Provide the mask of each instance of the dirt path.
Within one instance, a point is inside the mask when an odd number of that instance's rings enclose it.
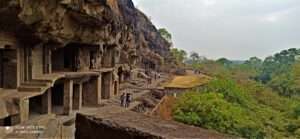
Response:
[[[143,79],[139,79],[133,80],[132,81],[121,84],[120,91],[120,95],[123,93],[131,93],[132,95],[133,100],[129,108],[126,109],[132,110],[139,105],[141,105],[143,102],[140,100],[147,99],[147,96],[151,95],[151,91],[153,88],[157,88],[160,87],[161,84],[167,80],[168,80],[168,75],[164,74],[162,74],[162,77],[156,80],[153,80],[151,84],[148,84],[147,80]],[[104,103],[105,106],[119,106],[120,108],[120,96],[117,96],[109,100]]]

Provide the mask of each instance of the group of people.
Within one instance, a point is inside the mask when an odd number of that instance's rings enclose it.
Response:
[[[129,107],[132,100],[132,94],[130,93],[123,93],[120,97],[121,102],[121,106],[127,108]]]

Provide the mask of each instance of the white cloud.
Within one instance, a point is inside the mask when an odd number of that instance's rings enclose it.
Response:
[[[216,4],[216,1],[214,0],[202,0],[202,2],[204,5],[205,6],[212,6]]]
[[[277,15],[270,15],[265,17],[264,16],[263,21],[272,22],[276,22],[281,18]]]
[[[263,16],[261,20],[265,22],[270,22],[272,23],[279,22],[289,15],[289,14],[293,12],[293,8],[285,10],[282,11],[279,11],[268,14],[264,16]]]
[[[172,33],[174,43],[176,47],[185,49],[188,51],[195,51],[212,58],[227,57],[233,59],[246,59],[252,56],[265,57],[283,49],[300,46],[300,25],[300,0],[134,0],[138,5],[147,15],[152,17],[153,22],[160,27],[165,27]]]
[[[138,5],[139,4],[141,0],[132,0],[135,5]]]

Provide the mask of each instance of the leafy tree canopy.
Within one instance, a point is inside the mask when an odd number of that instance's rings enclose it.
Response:
[[[172,42],[172,37],[171,33],[168,32],[166,28],[161,28],[158,30],[161,36],[170,43]]]
[[[185,61],[187,57],[187,52],[183,50],[176,48],[172,48],[171,51],[172,56],[175,60],[176,64],[179,65],[183,64],[184,60]]]

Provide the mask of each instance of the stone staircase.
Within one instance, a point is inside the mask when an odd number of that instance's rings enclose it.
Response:
[[[31,82],[25,82],[21,84],[22,85],[18,87],[18,91],[23,92],[42,92],[46,90],[50,87],[51,87],[50,83],[44,83],[40,82],[42,83],[33,82],[29,81]]]
[[[29,81],[24,82],[18,87],[18,91],[23,92],[38,92],[42,93],[46,91],[46,90],[54,85],[55,81],[64,76],[65,75],[53,74],[48,74],[44,75],[40,76],[42,77],[38,77]]]

